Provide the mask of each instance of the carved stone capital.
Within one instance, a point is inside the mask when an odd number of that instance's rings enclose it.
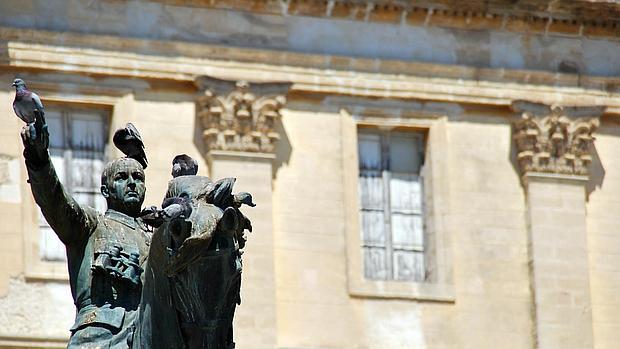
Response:
[[[197,115],[203,129],[202,134],[208,151],[229,151],[263,153],[272,153],[276,142],[281,137],[275,129],[275,124],[281,116],[281,110],[286,102],[286,96],[291,84],[287,82],[257,83],[249,83],[245,81],[230,81],[201,76],[196,79],[195,83],[204,92],[197,100]]]
[[[512,109],[520,115],[513,125],[513,136],[517,149],[517,159],[522,175],[532,172],[584,176],[589,175],[589,166],[592,160],[592,154],[594,147],[594,140],[593,133],[599,125],[599,119],[605,107],[564,107],[555,105],[551,106],[543,104],[520,101],[512,102]]]

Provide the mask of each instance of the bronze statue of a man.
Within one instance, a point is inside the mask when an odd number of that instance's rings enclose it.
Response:
[[[197,168],[186,171],[174,171],[161,210],[153,207],[141,211],[146,189],[144,167],[147,163],[139,133],[132,124],[116,132],[113,143],[129,157],[112,161],[105,166],[101,179],[101,193],[106,198],[108,208],[104,215],[89,207],[79,205],[64,189],[55,171],[48,152],[49,136],[42,112],[37,111],[35,121],[25,126],[21,133],[27,170],[34,198],[52,228],[66,247],[71,290],[78,311],[67,348],[234,349],[232,324],[236,305],[240,303],[241,264],[241,250],[245,244],[244,230],[251,230],[251,221],[240,212],[241,205],[255,206],[249,193],[233,193],[234,177],[213,182],[207,177],[196,175]],[[196,166],[188,156],[182,155],[189,165]]]
[[[101,193],[106,198],[108,209],[103,215],[92,208],[78,204],[64,189],[50,160],[48,149],[48,134],[41,114],[36,123],[24,126],[21,135],[25,148],[24,153],[29,180],[36,203],[41,207],[43,215],[66,247],[71,291],[77,310],[76,319],[72,328],[68,348],[131,348],[141,296],[142,281],[141,275],[148,252],[151,236],[150,230],[139,217],[146,189],[144,170],[139,162],[130,158],[121,158],[107,164],[101,177]],[[37,132],[30,132],[34,126]]]

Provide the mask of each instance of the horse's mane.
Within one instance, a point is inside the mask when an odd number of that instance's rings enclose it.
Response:
[[[182,222],[188,234],[180,246],[175,246],[172,240],[171,226],[174,222],[166,222],[154,231],[144,275],[144,283],[140,308],[140,318],[133,348],[218,348],[226,343],[232,343],[232,318],[236,304],[239,300],[241,265],[238,244],[230,236],[220,236],[218,224],[223,215],[223,209],[206,202],[206,196],[213,187],[213,183],[208,177],[198,176],[180,176],[169,182],[166,198],[178,197],[185,193],[190,199],[192,214]]]

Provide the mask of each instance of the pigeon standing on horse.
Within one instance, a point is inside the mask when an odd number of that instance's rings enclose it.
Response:
[[[196,175],[198,171],[198,164],[196,160],[185,154],[182,154],[175,156],[172,162],[173,166],[172,171],[172,176],[175,178],[179,176]]]

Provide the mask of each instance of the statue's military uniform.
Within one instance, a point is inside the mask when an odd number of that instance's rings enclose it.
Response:
[[[77,310],[76,320],[71,330],[70,348],[130,348],[137,318],[142,286],[141,275],[147,255],[151,234],[146,225],[140,220],[109,209],[104,215],[89,207],[82,207],[69,195],[65,192],[50,162],[40,168],[27,167],[33,195],[49,224],[66,246],[71,289]]]

